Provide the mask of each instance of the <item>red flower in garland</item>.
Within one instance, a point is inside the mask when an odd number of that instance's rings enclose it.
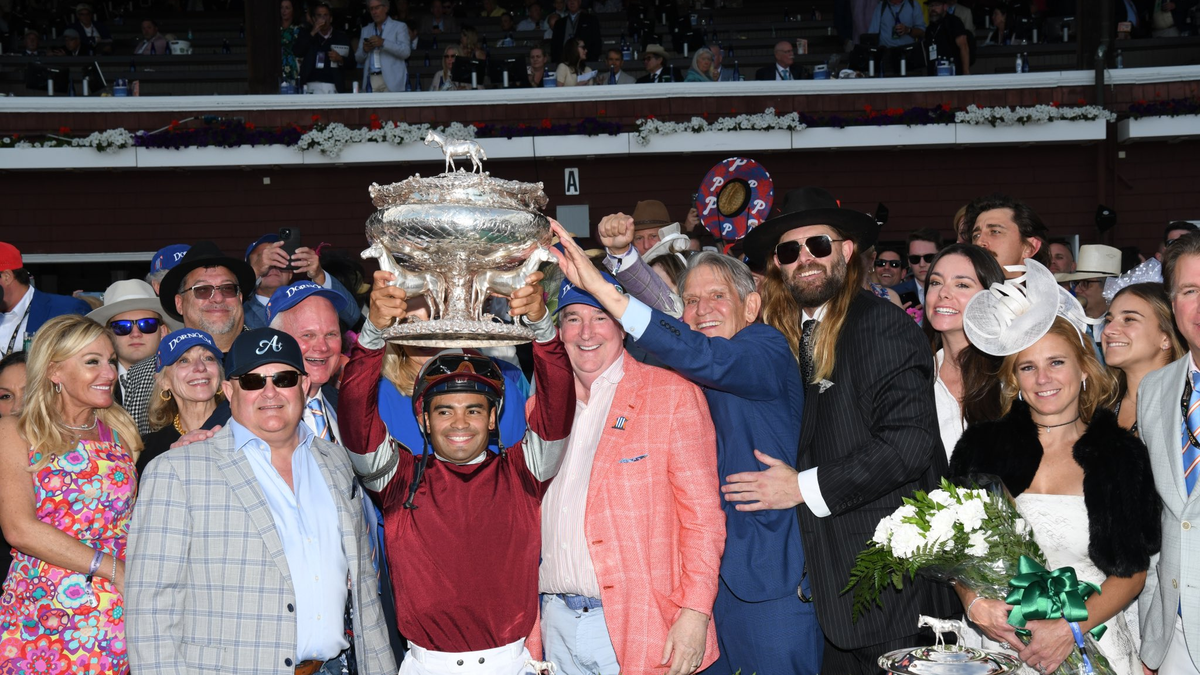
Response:
[[[1052,106],[1050,107],[1057,108],[1061,106],[1060,102],[1056,101],[1052,101],[1050,105]]]
[[[1147,101],[1144,99],[1139,99],[1137,102],[1138,105],[1147,105]]]
[[[1077,104],[1082,106],[1087,104],[1086,100],[1082,97],[1077,100]]]
[[[173,120],[168,124],[168,129],[173,132],[177,130],[179,126],[178,120]]]
[[[541,122],[540,127],[543,129],[548,129],[552,128],[552,122],[550,118],[544,118]]]
[[[481,129],[486,126],[485,123],[480,122],[476,122],[472,124],[478,129]]]
[[[369,118],[369,123],[370,129],[375,130],[381,129],[382,125],[380,119],[378,115],[373,113]]]
[[[59,128],[59,134],[64,135],[68,135],[72,133],[70,128],[66,126],[63,126]]]
[[[319,114],[312,114],[311,119],[312,123],[316,124],[316,123],[320,122],[321,118]]]
[[[597,111],[599,116],[603,116],[606,115],[606,111],[605,109],[601,109]]]
[[[254,131],[257,127],[252,123],[246,123],[245,128],[250,131]]]

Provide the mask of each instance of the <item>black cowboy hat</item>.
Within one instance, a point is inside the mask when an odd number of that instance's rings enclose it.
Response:
[[[159,296],[161,306],[166,313],[177,320],[182,320],[182,315],[176,310],[175,301],[181,284],[190,272],[198,268],[225,267],[235,275],[240,290],[244,299],[255,290],[256,276],[252,268],[246,261],[227,256],[212,241],[202,241],[192,246],[176,266],[171,269],[163,278],[160,285]]]
[[[763,267],[784,233],[800,227],[819,225],[832,227],[854,241],[859,252],[875,244],[880,227],[872,216],[852,209],[841,207],[839,203],[829,192],[817,187],[804,187],[789,191],[785,196],[778,215],[753,228],[744,239],[744,250],[747,258]]]

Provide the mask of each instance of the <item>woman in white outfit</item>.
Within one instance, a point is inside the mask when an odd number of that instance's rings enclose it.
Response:
[[[1147,451],[1139,439],[1120,425],[1110,408],[1115,398],[1115,381],[1098,361],[1084,334],[1088,320],[1075,298],[1057,286],[1051,273],[1035,261],[1025,260],[1026,275],[974,297],[964,313],[965,328],[974,346],[1005,359],[1001,368],[1003,419],[970,426],[960,440],[951,459],[950,475],[996,474],[1004,481],[1045,554],[1048,570],[1072,566],[1080,579],[1098,584],[1102,590],[1086,599],[1087,619],[1077,624],[1082,633],[1102,624],[1108,625],[1098,647],[1119,675],[1142,674],[1134,638],[1122,612],[1142,590],[1151,556],[1159,551],[1161,505],[1154,488]],[[1015,650],[1028,667],[1043,673],[1052,673],[1076,647],[1071,625],[1064,619],[1030,621],[1031,643],[1023,646],[1007,621],[1009,606],[1002,601],[983,599],[961,585],[957,590],[969,620],[1002,647]]]

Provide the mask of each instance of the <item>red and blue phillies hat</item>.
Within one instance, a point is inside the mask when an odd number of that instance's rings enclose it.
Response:
[[[319,295],[328,299],[333,305],[335,310],[339,313],[351,302],[346,296],[338,291],[324,287],[311,281],[305,280],[278,289],[273,293],[266,306],[267,322],[271,322],[275,316],[290,309],[309,297]]]
[[[157,251],[153,256],[150,270],[152,274],[171,269],[178,264],[190,249],[190,245],[184,244],[177,244],[167,246]]]
[[[715,165],[704,178],[697,193],[695,206],[702,224],[714,237],[727,243],[742,239],[756,226],[769,217],[773,203],[774,191],[773,180],[764,167],[752,158],[731,157]]]

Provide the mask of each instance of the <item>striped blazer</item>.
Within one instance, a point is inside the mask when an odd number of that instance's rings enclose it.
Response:
[[[297,648],[295,598],[287,559],[264,493],[245,455],[234,449],[232,431],[226,426],[211,439],[175,449],[153,460],[142,479],[128,538],[126,585],[126,634],[132,671],[139,675],[221,673],[229,675],[292,675]],[[394,675],[397,671],[381,609],[362,506],[363,490],[358,487],[345,449],[317,438],[312,443],[315,458],[334,498],[352,580],[355,650],[361,675]]]

